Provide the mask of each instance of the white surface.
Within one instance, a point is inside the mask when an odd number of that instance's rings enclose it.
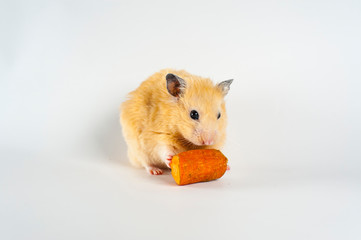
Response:
[[[152,1],[146,2],[100,1],[1,1],[0,10],[0,239],[205,239],[228,238],[248,239],[361,239],[360,183],[361,135],[360,59],[361,51],[361,7],[358,1],[196,1]],[[118,122],[118,107],[128,93],[153,72],[166,67],[185,69],[192,73],[210,77],[216,81],[234,78],[227,100],[229,115],[228,142],[223,151],[229,158],[232,169],[219,181],[179,187],[174,184],[170,175],[150,176],[143,170],[131,168],[127,162],[124,142]]]

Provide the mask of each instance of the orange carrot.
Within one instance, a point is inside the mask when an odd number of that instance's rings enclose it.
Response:
[[[219,150],[211,149],[201,149],[197,150],[192,150],[184,152],[174,156],[171,163],[171,172],[175,180],[178,185],[184,185],[199,182],[209,181],[217,179],[223,176],[227,168],[227,164],[228,160]]]

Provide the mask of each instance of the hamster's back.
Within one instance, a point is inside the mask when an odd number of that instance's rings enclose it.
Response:
[[[164,69],[152,75],[147,79],[141,83],[139,87],[128,95],[128,100],[122,103],[120,108],[121,114],[120,118],[122,126],[127,126],[135,130],[136,134],[140,134],[142,130],[147,128],[151,123],[160,113],[160,111],[165,111],[170,107],[166,105],[168,104],[171,97],[167,91],[165,76],[171,72],[181,77],[186,78],[191,77],[191,74],[183,70]]]

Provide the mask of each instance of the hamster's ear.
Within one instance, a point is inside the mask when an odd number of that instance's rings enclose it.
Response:
[[[230,86],[233,81],[233,79],[229,79],[231,80],[227,80],[219,83],[215,86],[218,88],[222,91],[223,95],[223,96],[227,95],[228,91],[230,90]]]
[[[186,81],[181,78],[171,73],[170,73],[166,75],[167,87],[167,89],[170,94],[175,97],[179,97],[182,92],[183,92],[185,87],[186,87]]]

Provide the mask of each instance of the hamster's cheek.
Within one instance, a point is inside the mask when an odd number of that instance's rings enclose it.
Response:
[[[199,138],[198,132],[197,134],[194,130],[192,130],[190,131],[186,134],[183,136],[187,139],[186,140],[195,145],[201,145]]]

